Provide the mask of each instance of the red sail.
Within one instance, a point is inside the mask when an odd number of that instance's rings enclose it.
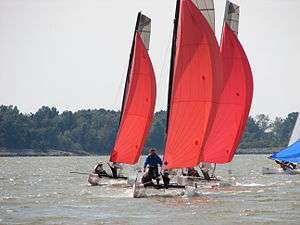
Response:
[[[155,76],[150,58],[141,38],[140,34],[136,31],[135,35],[132,65],[129,75],[129,81],[125,100],[123,113],[121,117],[120,125],[114,147],[109,161],[130,164],[135,164],[139,158],[144,145],[145,139],[148,134],[154,111],[156,92]]]
[[[174,73],[170,76],[172,79],[170,83],[171,93],[171,97],[169,107],[168,127],[164,159],[164,163],[167,168],[179,168],[192,167],[198,165],[200,161],[200,152],[203,147],[208,134],[216,111],[216,107],[215,103],[220,95],[220,90],[223,84],[221,73],[221,61],[218,44],[213,31],[204,17],[191,0],[182,0],[178,2],[179,12],[176,39],[176,47],[174,59]]]
[[[223,64],[224,88],[222,92],[216,117],[210,134],[204,149],[201,161],[215,163],[226,163],[231,161],[238,146],[246,125],[252,100],[253,92],[253,82],[251,69],[246,55],[236,35],[225,22],[222,36],[221,51],[221,55]]]

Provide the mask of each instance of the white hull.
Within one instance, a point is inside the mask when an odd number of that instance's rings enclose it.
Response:
[[[265,174],[286,174],[293,175],[300,174],[300,169],[291,170],[291,169],[284,170],[280,168],[271,168],[263,167],[262,169],[262,173]]]
[[[133,179],[115,179],[108,177],[103,177],[99,178],[98,174],[92,173],[90,173],[88,178],[88,182],[93,186],[102,185],[120,185],[133,186],[134,181],[131,180]]]
[[[201,192],[198,192],[203,188],[208,188],[217,187],[222,188],[232,186],[231,182],[221,181],[215,178],[211,180],[207,181],[202,178],[196,177],[179,176],[174,179],[180,182],[176,182],[174,183],[180,187],[174,187],[174,186],[167,189],[157,189],[154,187],[150,186],[146,187],[140,182],[135,182],[133,186],[133,196],[134,198],[138,198],[154,196],[181,196],[192,197],[201,195]]]
[[[103,178],[99,178],[98,174],[92,173],[90,173],[88,179],[88,181],[92,186],[101,185],[102,179]]]
[[[145,196],[145,189],[140,183],[136,182],[133,184],[133,196],[131,197],[136,198],[140,198]]]
[[[164,197],[168,196],[169,197],[180,196],[184,195],[187,191],[187,187],[177,187],[177,188],[174,186],[167,189],[163,188],[160,188],[158,189],[152,186],[149,186],[145,187],[144,184],[143,184],[139,182],[135,182],[133,186],[132,193],[133,194],[132,197],[135,198],[141,198],[158,196],[160,197]],[[194,192],[197,188],[190,187],[190,188],[195,189]]]

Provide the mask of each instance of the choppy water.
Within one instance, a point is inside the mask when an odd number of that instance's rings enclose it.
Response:
[[[169,224],[175,225],[184,224],[188,225],[197,224],[300,224],[300,175],[261,175],[261,166],[273,166],[272,162],[263,155],[243,155],[235,157],[234,161],[228,165],[217,167],[217,174],[225,180],[231,180],[235,185],[231,187],[217,188],[201,188],[201,196],[188,198],[180,196],[167,197],[167,195],[136,199],[132,198],[132,189],[117,185],[89,186],[87,182],[87,175],[71,174],[70,171],[88,172],[96,163],[97,157],[56,157],[0,158],[0,224],[118,224],[122,225],[131,224],[141,225],[146,224]],[[130,173],[134,175],[134,170],[130,168]]]

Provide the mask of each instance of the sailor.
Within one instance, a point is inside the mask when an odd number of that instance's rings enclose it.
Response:
[[[112,172],[112,177],[116,179],[118,178],[118,170],[121,171],[123,169],[121,165],[118,163],[114,162],[111,164],[108,163],[109,166]]]
[[[293,170],[295,170],[297,168],[296,164],[292,163],[289,163],[289,167]]]
[[[144,187],[150,186],[154,186],[154,184],[148,173],[149,172],[145,172],[142,177],[142,184],[144,184]]]
[[[181,171],[181,175],[184,176],[188,176],[188,168],[183,168]]]
[[[100,179],[102,176],[108,176],[107,172],[105,171],[103,167],[103,163],[101,162],[99,162],[94,169],[94,172],[96,175],[97,173]]]
[[[209,163],[202,163],[201,168],[200,168],[205,180],[211,180],[211,178],[209,174],[209,172],[211,169],[211,164]]]
[[[296,169],[296,165],[292,163],[288,162],[284,162],[284,163],[286,167],[286,169],[288,169],[292,170]]]
[[[288,169],[289,169],[289,167],[287,163],[288,162],[281,161],[283,162],[276,160],[275,161],[278,165],[279,163],[279,165],[284,171]]]
[[[274,161],[278,164],[280,164],[278,165],[282,168],[281,169],[285,170],[290,169],[294,169],[294,168],[290,163],[283,161],[281,162],[277,160]]]
[[[162,174],[162,178],[163,182],[165,188],[168,188],[168,186],[170,183],[170,177],[169,176],[171,171],[167,170],[164,170]]]
[[[193,168],[188,168],[187,171],[187,176],[200,177],[199,173],[198,172],[195,168],[191,167]]]
[[[146,169],[148,165],[149,167],[147,174],[151,180],[154,179],[156,180],[158,186],[159,182],[159,175],[158,166],[159,164],[161,168],[162,166],[162,161],[160,157],[156,154],[156,149],[152,148],[149,150],[149,154],[146,159],[144,165],[144,172],[146,172]]]

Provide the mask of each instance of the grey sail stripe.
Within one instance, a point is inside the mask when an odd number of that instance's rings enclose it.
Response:
[[[227,22],[231,21],[235,22],[239,22],[239,20],[235,19],[227,19]]]
[[[205,17],[213,31],[215,31],[215,16],[214,1],[212,0],[192,0],[192,1],[195,5],[202,13],[204,17]]]
[[[235,34],[238,35],[239,19],[240,7],[237,5],[227,0],[226,2],[225,13],[224,19],[224,23],[228,24],[232,31],[234,31]]]
[[[141,15],[140,20],[136,31],[139,33],[145,46],[148,51],[149,49],[150,42],[151,24],[151,19],[146,16],[142,14]]]

